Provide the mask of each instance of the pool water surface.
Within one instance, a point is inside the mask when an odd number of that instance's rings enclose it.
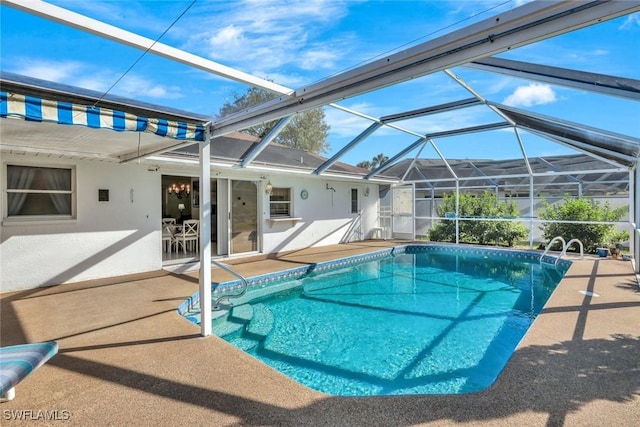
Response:
[[[541,265],[535,257],[523,258],[496,257],[491,254],[437,251],[409,253],[403,253],[332,270],[308,274],[287,284],[287,290],[251,299],[249,303],[236,306],[225,320],[214,323],[214,332],[256,358],[302,384],[323,393],[348,396],[414,394],[456,394],[480,391],[493,383],[564,274],[563,269]]]

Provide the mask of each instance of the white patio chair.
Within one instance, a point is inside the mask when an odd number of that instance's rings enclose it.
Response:
[[[176,245],[176,251],[180,251],[180,246],[182,246],[183,253],[186,255],[187,249],[187,244],[189,244],[190,250],[195,245],[195,253],[199,252],[199,220],[184,220],[181,231],[174,235],[174,241]]]
[[[163,226],[162,231],[162,237],[163,251],[167,252],[171,255],[172,247],[175,242],[175,226],[168,224]]]
[[[176,224],[176,218],[170,217],[165,217],[167,218],[162,218],[162,226],[171,225],[175,226]]]

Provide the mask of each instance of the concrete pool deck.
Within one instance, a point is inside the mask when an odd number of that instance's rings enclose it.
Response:
[[[216,337],[199,337],[199,327],[178,316],[175,308],[198,289],[197,273],[178,274],[165,271],[0,294],[0,342],[2,346],[56,339],[60,346],[59,354],[16,387],[16,399],[0,404],[2,425],[147,425],[232,426],[236,425],[321,426],[483,425],[490,426],[583,426],[596,425],[635,426],[640,418],[640,294],[630,261],[586,257],[575,261],[494,385],[479,393],[451,396],[402,396],[351,398],[323,395],[298,384]],[[249,276],[381,249],[399,242],[371,241],[317,248],[311,248],[275,256],[228,260],[242,275]],[[213,269],[214,282],[233,278],[219,269]]]

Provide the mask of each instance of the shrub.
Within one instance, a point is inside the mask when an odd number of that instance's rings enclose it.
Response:
[[[628,211],[627,205],[612,209],[608,201],[602,204],[589,198],[571,198],[566,194],[563,203],[550,204],[542,198],[542,207],[539,211],[539,217],[544,220],[567,221],[562,223],[545,223],[540,228],[546,241],[561,235],[566,241],[576,238],[582,242],[586,252],[594,253],[599,246],[606,245],[615,236],[617,228],[615,224],[591,224],[577,223],[573,221],[592,221],[613,222],[620,221]]]
[[[459,218],[480,218],[476,220],[467,220],[461,219],[459,223],[459,240],[464,243],[491,244],[503,244],[511,247],[515,241],[524,238],[528,232],[527,228],[518,222],[504,221],[494,221],[482,220],[482,218],[517,218],[520,214],[515,202],[498,201],[494,193],[486,191],[479,196],[473,195],[459,194]],[[455,242],[455,221],[445,220],[433,227],[429,232],[429,239],[433,241],[450,242]],[[444,194],[442,203],[437,208],[438,215],[445,218],[448,212],[455,212],[455,194]]]

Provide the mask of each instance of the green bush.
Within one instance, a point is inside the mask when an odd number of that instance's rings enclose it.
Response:
[[[475,243],[483,245],[490,244],[513,246],[514,242],[527,236],[528,230],[525,226],[517,222],[505,221],[494,221],[482,220],[482,218],[517,218],[520,214],[515,202],[498,201],[494,193],[486,191],[479,196],[473,195],[460,194],[459,199],[459,241],[465,243]],[[429,239],[433,241],[450,242],[455,242],[455,220],[444,220],[432,228],[429,232]],[[448,213],[455,212],[455,194],[444,194],[442,203],[438,206],[437,210],[439,217],[446,217]],[[470,218],[480,218],[477,220],[464,220],[465,217]]]
[[[589,198],[571,198],[566,194],[563,203],[551,204],[542,198],[542,207],[539,211],[539,217],[544,220],[567,221],[563,223],[546,223],[541,226],[544,238],[548,241],[557,236],[563,237],[567,242],[571,239],[579,239],[583,244],[585,252],[594,253],[597,247],[606,246],[616,236],[617,226],[613,224],[589,224],[577,223],[573,221],[592,221],[613,222],[620,221],[628,211],[628,205],[612,209],[608,201],[602,204]]]

